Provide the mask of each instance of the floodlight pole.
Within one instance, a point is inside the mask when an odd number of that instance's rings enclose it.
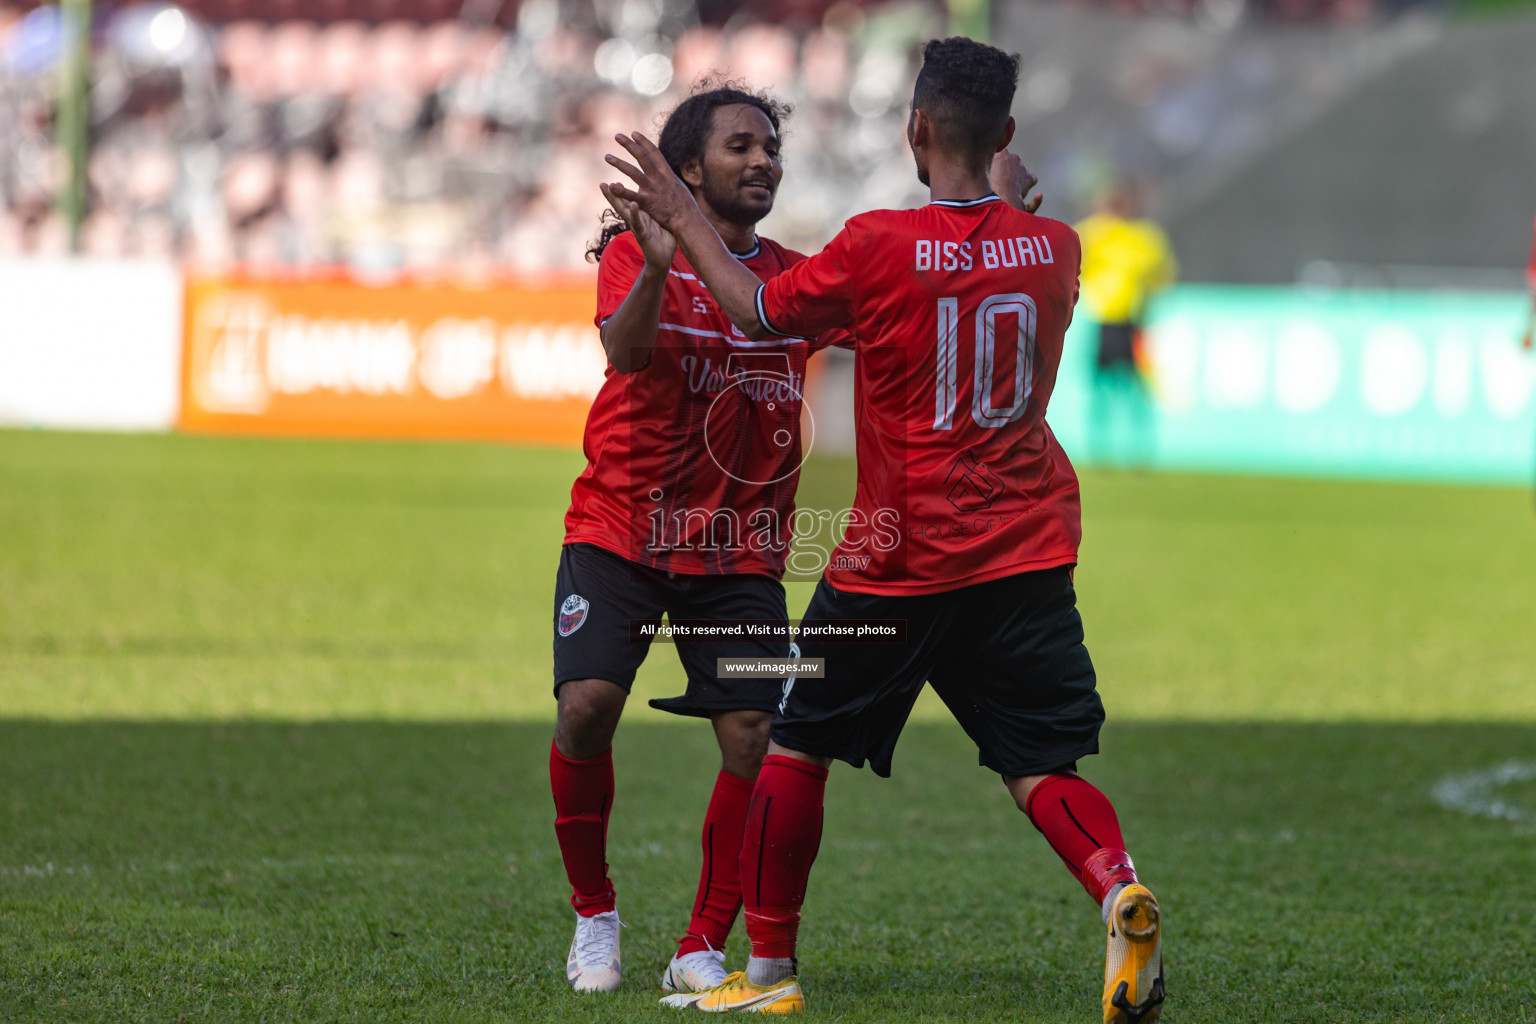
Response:
[[[87,164],[89,148],[91,37],[92,0],[61,0],[61,36],[64,48],[60,64],[61,72],[60,95],[57,112],[57,144],[68,162],[69,172],[65,187],[59,198],[60,209],[69,227],[70,252],[79,253],[81,226],[86,213]]]
[[[968,37],[981,42],[990,41],[991,5],[990,0],[948,0],[949,22],[949,31],[951,35]]]

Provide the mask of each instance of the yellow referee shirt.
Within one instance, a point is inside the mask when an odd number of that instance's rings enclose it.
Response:
[[[1155,223],[1145,219],[1128,220],[1105,213],[1092,214],[1075,226],[1082,243],[1081,289],[1090,312],[1101,323],[1138,323],[1150,294],[1172,282],[1177,276],[1177,264],[1165,234]]]

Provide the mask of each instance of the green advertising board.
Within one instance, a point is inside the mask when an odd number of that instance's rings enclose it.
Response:
[[[1283,288],[1189,285],[1171,289],[1157,299],[1144,332],[1143,365],[1147,393],[1095,377],[1096,326],[1080,314],[1072,328],[1048,419],[1073,459],[1083,464],[1142,465],[1151,468],[1481,482],[1529,482],[1536,462],[1536,353],[1523,351],[1518,342],[1529,300],[1521,294],[1325,292]]]

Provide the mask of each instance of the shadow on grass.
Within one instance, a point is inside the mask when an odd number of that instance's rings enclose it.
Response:
[[[548,724],[4,722],[0,735],[0,1019],[296,1019],[595,1020],[653,1014],[655,980],[686,917],[696,883],[698,826],[718,761],[707,728],[628,723],[615,746],[619,780],[608,853],[625,918],[626,991],[607,1003],[572,999],[560,977],[570,926],[546,780]],[[1142,874],[1161,896],[1169,924],[1170,1020],[1530,1020],[1536,963],[1524,910],[1535,902],[1536,782],[1469,777],[1508,762],[1536,763],[1536,726],[1172,724],[1115,725],[1083,771],[1114,798]],[[807,906],[801,946],[812,1007],[844,1020],[1091,1020],[1102,944],[1096,912],[951,724],[910,725],[891,781],[836,768],[829,790],[824,841]],[[1465,775],[1461,811],[1436,802],[1436,782]],[[745,954],[739,935],[728,949],[734,964]]]

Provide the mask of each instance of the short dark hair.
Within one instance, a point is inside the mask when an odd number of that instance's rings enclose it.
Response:
[[[660,131],[657,146],[674,173],[681,177],[684,166],[703,157],[705,142],[713,125],[714,111],[723,106],[745,105],[757,108],[768,118],[777,134],[793,108],[763,93],[751,91],[742,83],[707,80],[700,84],[697,90],[669,113]],[[587,249],[588,261],[598,262],[609,241],[628,229],[612,210],[603,213],[599,235]]]
[[[936,145],[946,151],[967,156],[977,163],[989,161],[1007,125],[1018,78],[1021,57],[965,37],[930,40],[924,47],[923,62],[914,87],[913,108],[922,110],[932,122]]]

